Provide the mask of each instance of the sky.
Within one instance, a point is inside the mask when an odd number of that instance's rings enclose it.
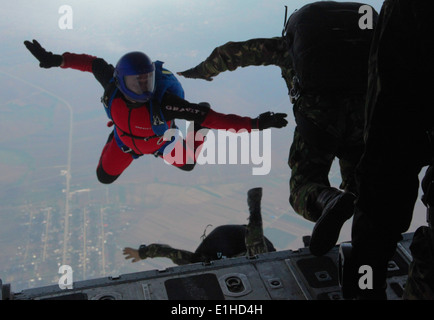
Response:
[[[22,164],[13,157],[21,152],[35,158],[41,153],[53,154],[49,161],[52,168],[63,167],[68,150],[72,152],[71,183],[74,191],[97,188],[97,181],[86,184],[89,176],[93,176],[102,146],[109,132],[105,125],[107,121],[100,102],[102,90],[91,74],[86,74],[73,70],[41,69],[35,59],[23,45],[24,40],[36,39],[49,51],[59,54],[64,52],[85,53],[100,57],[113,64],[126,52],[141,50],[153,59],[165,62],[165,67],[174,72],[182,71],[195,66],[206,58],[214,48],[229,41],[240,41],[255,38],[280,36],[283,28],[285,9],[288,5],[288,14],[311,1],[299,0],[127,0],[123,1],[47,0],[38,1],[18,0],[10,3],[0,11],[0,82],[1,86],[0,123],[0,170],[0,192],[19,199],[18,187],[8,188],[21,182],[35,189],[49,179],[27,182],[26,177],[15,172]],[[239,170],[222,166],[199,166],[189,175],[172,169],[151,159],[135,162],[120,179],[120,183],[132,183],[143,189],[149,181],[165,180],[182,181],[188,190],[205,181],[222,181],[243,191],[259,185],[264,186],[264,201],[278,199],[271,207],[302,220],[290,207],[288,202],[289,190],[288,183],[290,171],[286,163],[295,125],[286,87],[277,66],[243,68],[221,74],[211,82],[181,78],[188,102],[208,101],[216,111],[254,117],[265,111],[287,112],[289,125],[282,130],[272,130],[272,165],[267,178],[251,175],[252,166],[242,166]],[[190,236],[191,229],[177,230],[173,227],[168,232],[170,238],[148,239],[143,235],[143,241],[171,241],[183,243],[194,249],[198,236]],[[207,210],[214,203],[203,203],[198,199],[185,201],[191,194],[186,190],[169,209],[175,211],[178,204],[193,211]],[[18,219],[0,227],[0,251],[6,251],[9,241],[5,234],[6,228],[22,229],[22,221]],[[51,144],[41,128],[65,134],[64,142]],[[204,217],[197,214],[194,225],[206,226],[208,219],[220,224],[226,221],[217,217]],[[423,209],[419,202],[412,229],[424,222]],[[19,118],[29,109],[34,111],[34,121],[22,123]],[[135,238],[117,245],[139,246],[142,239]],[[380,11],[382,0],[364,1]],[[245,211],[245,199],[241,200],[232,210]],[[70,9],[72,19],[66,25],[64,6]],[[69,125],[74,135],[68,149],[67,130]],[[48,170],[35,160],[32,171]],[[306,222],[302,231],[308,233],[314,224]],[[342,240],[349,240],[349,227],[347,223]],[[62,120],[51,128],[48,124],[51,118]],[[338,182],[338,172],[334,166],[331,179]],[[290,246],[300,246],[302,233]],[[236,223],[246,222],[244,216],[230,221]],[[5,220],[9,212],[0,212],[0,221]],[[22,110],[10,109],[11,104],[22,106]],[[19,246],[21,234],[12,240]],[[146,226],[135,226],[141,230],[147,235]],[[115,187],[107,187],[107,193],[116,191]],[[54,103],[50,110],[44,103]],[[21,199],[26,205],[33,200]],[[5,262],[0,260],[0,273]],[[170,187],[161,191],[169,193]],[[40,112],[32,109],[35,104]],[[54,185],[52,192],[59,192]],[[62,170],[56,169],[54,176]],[[176,232],[183,233],[177,238]],[[282,245],[281,249],[290,249]]]

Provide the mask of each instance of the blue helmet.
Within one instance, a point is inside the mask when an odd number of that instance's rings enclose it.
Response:
[[[126,98],[138,102],[148,102],[152,97],[155,86],[155,68],[154,64],[148,56],[141,52],[130,52],[121,57],[115,68],[114,75],[117,86]]]

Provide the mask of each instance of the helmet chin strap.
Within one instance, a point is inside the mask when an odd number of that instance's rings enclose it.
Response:
[[[139,102],[132,99],[124,95],[125,98],[130,102],[135,103],[139,103]]]
[[[142,102],[136,101],[128,97],[123,94],[122,94],[126,101],[127,106],[132,109],[137,108],[144,106],[146,106],[146,102]]]

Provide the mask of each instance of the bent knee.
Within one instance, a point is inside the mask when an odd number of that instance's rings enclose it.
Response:
[[[114,182],[120,175],[111,175],[104,171],[104,170],[100,164],[97,168],[96,172],[97,176],[99,182],[105,184],[110,184]]]
[[[196,163],[192,164],[186,164],[182,166],[176,167],[184,171],[187,171],[188,172],[193,170],[196,164]]]

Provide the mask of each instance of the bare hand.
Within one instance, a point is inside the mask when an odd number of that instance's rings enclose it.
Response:
[[[132,262],[133,263],[140,261],[141,259],[139,255],[139,251],[136,249],[131,248],[127,247],[128,248],[124,248],[123,253],[125,255],[126,255],[125,259],[133,259]]]

